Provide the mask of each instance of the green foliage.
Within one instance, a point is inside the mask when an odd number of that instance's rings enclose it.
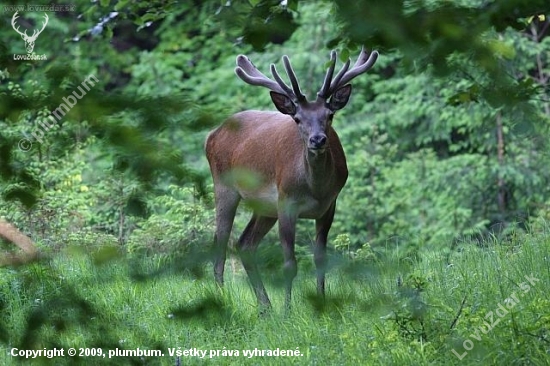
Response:
[[[550,284],[546,276],[548,265],[539,259],[548,254],[550,240],[547,234],[525,234],[519,231],[513,243],[485,242],[486,249],[465,242],[462,250],[452,255],[449,266],[437,251],[427,253],[422,261],[403,260],[397,249],[384,258],[358,267],[346,260],[328,276],[328,296],[322,307],[309,296],[314,286],[313,281],[298,281],[295,293],[295,305],[290,315],[276,312],[258,318],[253,295],[249,290],[243,269],[236,271],[224,291],[219,291],[213,281],[183,278],[179,272],[165,272],[136,281],[131,270],[136,265],[146,272],[155,273],[171,263],[143,257],[137,263],[122,255],[111,252],[109,261],[100,261],[101,251],[67,251],[47,261],[13,269],[1,269],[0,286],[2,316],[0,327],[9,330],[3,333],[0,361],[7,365],[15,364],[17,360],[8,355],[11,348],[28,349],[83,347],[101,347],[104,352],[116,349],[162,349],[165,357],[146,358],[148,363],[165,365],[177,362],[168,353],[169,348],[212,350],[276,349],[299,349],[303,355],[297,358],[235,357],[213,358],[228,364],[254,364],[266,362],[276,364],[331,363],[398,364],[492,364],[500,361],[512,364],[527,359],[533,363],[545,363],[549,321],[547,294]],[[33,364],[72,364],[79,358],[61,357],[50,359],[44,357],[33,360]],[[503,317],[494,313],[515,294],[519,300]],[[467,339],[472,340],[474,348],[460,360],[452,351],[463,354],[462,343]],[[99,363],[131,364],[137,360],[129,357],[120,357]],[[276,306],[282,305],[283,289],[270,285],[268,291],[276,293]],[[487,315],[490,311],[498,322],[490,331],[480,332],[490,320]],[[524,286],[527,282],[526,275],[534,279],[528,290]],[[181,361],[200,362],[195,358],[181,357]]]
[[[340,200],[359,203],[360,219],[341,211],[334,226],[342,233],[348,233],[355,249],[368,242],[376,247],[393,237],[407,238],[419,245],[435,245],[445,238],[474,234],[486,225],[524,223],[547,198],[547,149],[538,135],[547,135],[548,98],[545,83],[548,66],[543,55],[546,43],[543,17],[524,18],[511,29],[492,28],[510,8],[494,8],[495,18],[480,20],[477,27],[464,28],[474,20],[460,17],[466,13],[478,20],[478,2],[443,4],[434,1],[401,7],[388,3],[371,6],[368,15],[391,9],[396,18],[370,29],[358,27],[355,32],[374,32],[373,46],[401,45],[399,51],[383,52],[373,76],[357,79],[351,104],[335,121],[347,150],[351,175],[346,194]],[[251,97],[231,71],[236,51],[226,45],[240,35],[243,41],[266,50],[263,54],[249,55],[264,70],[286,50],[292,50],[292,58],[305,90],[311,95],[320,83],[319,65],[326,61],[325,44],[348,43],[340,55],[342,59],[356,52],[353,31],[346,37],[338,36],[364,9],[361,4],[331,7],[331,3],[287,2],[286,7],[262,1],[249,3],[208,3],[175,7],[173,3],[156,3],[144,8],[140,2],[98,3],[85,10],[89,33],[82,29],[76,42],[52,46],[77,57],[73,67],[63,74],[63,62],[49,64],[45,76],[20,66],[4,73],[5,115],[11,127],[5,131],[7,149],[24,134],[28,135],[80,80],[83,71],[93,70],[107,88],[117,90],[129,97],[114,94],[104,99],[91,93],[74,107],[57,128],[47,132],[47,139],[37,147],[41,160],[55,158],[70,149],[74,140],[85,141],[93,137],[86,153],[99,157],[89,163],[116,176],[99,180],[104,194],[94,199],[107,202],[111,191],[120,199],[103,203],[92,222],[124,242],[136,224],[119,225],[129,216],[147,216],[145,193],[165,177],[161,171],[169,170],[180,181],[190,177],[197,183],[205,173],[202,143],[206,128],[232,112],[247,108],[273,108],[264,92]],[[30,206],[41,193],[23,166],[11,163],[6,165],[17,182],[4,191],[4,197],[24,199]],[[300,27],[275,27],[290,31],[284,47],[267,43],[277,38],[270,28],[282,13],[290,23],[299,20]],[[435,37],[440,37],[426,55],[411,63],[411,44],[424,44]],[[110,71],[104,72],[85,43],[96,44],[110,61]],[[476,39],[473,56],[462,45],[450,53],[450,47],[468,36]],[[265,24],[264,35],[246,37],[253,24]],[[401,31],[388,38],[377,38],[401,20]],[[499,130],[503,136],[505,156],[498,156],[499,146],[494,136]],[[91,21],[112,8],[118,13],[97,24]],[[408,28],[422,15],[425,27]],[[129,49],[120,46],[130,40],[137,46]],[[94,32],[92,28],[99,25],[110,32]],[[112,38],[115,47],[106,47],[104,40]],[[343,23],[332,23],[335,14],[342,17]],[[249,52],[248,45],[238,44],[239,51]],[[138,27],[133,36],[128,20]],[[440,62],[444,60],[447,70],[442,75]],[[482,57],[491,52],[491,63]],[[17,83],[20,74],[28,83]],[[154,37],[146,43],[143,34]],[[44,106],[38,109],[29,106],[37,103]],[[8,151],[5,160],[14,161]],[[212,93],[213,85],[222,92]],[[346,14],[355,8],[357,15]],[[134,174],[141,182],[132,182]],[[163,192],[169,184],[160,184]]]
[[[550,214],[549,135],[550,16],[546,0],[475,1],[213,1],[104,1],[76,4],[77,12],[52,12],[46,30],[37,40],[35,52],[48,54],[48,61],[17,61],[11,55],[25,52],[22,41],[9,25],[9,13],[5,13],[0,42],[0,214],[36,241],[46,259],[20,268],[0,269],[0,346],[7,348],[81,347],[136,348],[198,347],[204,349],[299,348],[305,356],[295,359],[224,359],[225,363],[368,364],[517,364],[546,362],[548,332],[546,263]],[[375,69],[353,81],[353,96],[348,106],[333,121],[347,154],[350,177],[340,197],[330,240],[336,251],[329,262],[333,273],[326,302],[314,295],[310,249],[311,227],[299,226],[297,254],[300,264],[295,310],[286,320],[277,314],[258,320],[253,299],[239,264],[230,257],[230,285],[221,295],[205,276],[211,256],[214,214],[203,145],[207,130],[241,109],[274,109],[267,92],[244,84],[233,73],[236,54],[247,54],[263,73],[284,54],[290,55],[304,91],[311,98],[320,87],[330,48],[339,49],[339,64],[358,54],[360,45],[381,51]],[[485,316],[518,289],[524,275],[532,273],[541,280],[491,332],[487,332],[462,361],[452,354],[486,322]],[[257,253],[276,301],[282,301],[280,247],[273,231]],[[100,81],[50,129],[43,128],[51,113],[91,74]],[[40,12],[22,12],[21,26],[30,30],[42,19]],[[238,217],[232,239],[237,239],[247,214]],[[77,362],[68,358],[37,361],[58,364]],[[14,359],[2,350],[0,363],[11,364]],[[174,364],[168,357],[148,361],[153,364]],[[116,360],[116,364],[144,362],[128,358]]]
[[[486,44],[492,44],[495,63],[507,73],[496,78],[492,71],[480,67],[471,55],[453,54],[445,59],[449,67],[444,78],[438,77],[433,64],[426,67],[419,61],[413,67],[405,63],[409,49],[386,53],[378,62],[382,74],[372,76],[365,88],[356,90],[354,98],[372,101],[358,106],[361,111],[352,117],[339,116],[336,124],[347,117],[341,128],[344,144],[347,148],[350,179],[338,207],[354,207],[353,211],[340,210],[335,227],[352,235],[353,246],[358,247],[367,242],[377,245],[383,245],[398,237],[421,247],[441,246],[448,239],[474,235],[487,229],[498,234],[503,228],[526,224],[527,218],[536,212],[549,178],[546,174],[548,151],[536,136],[547,134],[548,108],[547,80],[545,70],[548,62],[536,63],[546,58],[531,52],[510,52],[532,44],[536,50],[547,37],[541,36],[541,25],[533,20],[524,31],[508,30],[502,33],[487,30],[480,35]],[[519,62],[528,68],[521,71],[517,68]]]
[[[293,14],[298,9],[298,1],[294,0],[286,1],[284,6],[277,0],[263,0],[265,1],[228,2],[217,10],[217,14],[221,22],[238,34],[242,34],[242,41],[252,46],[254,50],[261,51],[270,43],[275,44],[281,44],[288,40],[298,27]]]
[[[156,197],[151,203],[150,211],[153,212],[147,219],[139,224],[140,228],[136,229],[129,239],[127,247],[129,252],[153,255],[184,256],[193,247],[201,246],[211,241],[213,237],[213,212],[212,207],[206,206],[200,201],[197,193],[190,188],[184,188],[176,186],[170,186],[166,195]]]

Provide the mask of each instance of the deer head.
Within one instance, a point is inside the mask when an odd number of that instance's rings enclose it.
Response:
[[[329,67],[315,101],[309,102],[301,91],[294,71],[287,56],[283,56],[282,61],[291,83],[292,89],[283,81],[276,69],[275,65],[271,64],[271,70],[274,80],[270,79],[258,70],[246,56],[240,54],[237,58],[236,74],[244,81],[249,84],[266,87],[271,90],[270,95],[275,106],[281,113],[291,116],[297,124],[302,138],[309,151],[314,154],[323,153],[326,147],[327,139],[326,131],[331,125],[335,111],[342,109],[347,104],[353,87],[347,83],[357,76],[365,72],[373,66],[378,56],[377,52],[366,52],[363,48],[357,60],[351,70],[349,59],[333,80],[333,75],[336,62],[336,52],[332,50]]]
[[[28,53],[32,53],[34,48],[35,42],[38,36],[45,28],[47,24],[49,19],[47,14],[43,14],[45,19],[43,23],[42,27],[39,31],[34,29],[32,36],[29,36],[26,34],[27,30],[24,32],[19,31],[19,25],[16,29],[16,21],[18,12],[15,12],[12,18],[12,22],[11,23],[13,28],[17,33],[21,35],[25,43],[25,47]]]

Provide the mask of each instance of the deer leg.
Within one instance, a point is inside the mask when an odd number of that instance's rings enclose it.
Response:
[[[335,210],[335,201],[323,216],[316,220],[316,240],[314,248],[314,260],[316,268],[317,280],[317,292],[323,299],[325,295],[325,278],[327,259],[326,260],[327,237],[333,221]]]
[[[223,286],[224,278],[224,272],[227,248],[227,246],[232,228],[236,212],[240,199],[238,192],[228,187],[221,185],[216,185],[215,190],[216,216],[215,249],[215,254],[214,273],[215,279],[219,286]]]
[[[279,213],[279,234],[283,251],[284,259],[284,265],[283,269],[285,281],[285,309],[288,311],[291,305],[291,301],[292,283],[297,274],[297,264],[295,254],[295,236],[296,222],[297,218],[293,210],[283,210],[283,212]]]
[[[271,218],[254,214],[242,234],[238,242],[238,248],[241,260],[249,278],[250,283],[257,298],[259,305],[268,308],[272,307],[270,301],[260,276],[255,258],[255,253],[258,245],[261,240],[269,231],[273,226],[277,220],[277,218]]]

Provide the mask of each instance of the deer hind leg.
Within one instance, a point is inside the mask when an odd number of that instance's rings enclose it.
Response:
[[[274,225],[277,219],[253,214],[253,215],[242,234],[238,242],[238,250],[244,267],[247,273],[250,283],[257,298],[259,305],[270,309],[271,304],[257,267],[255,256],[256,250],[261,240],[269,231]]]
[[[215,279],[219,286],[223,286],[225,263],[228,243],[238,205],[240,201],[240,197],[237,191],[230,187],[218,183],[215,187],[216,218],[215,245],[215,252],[214,273]]]

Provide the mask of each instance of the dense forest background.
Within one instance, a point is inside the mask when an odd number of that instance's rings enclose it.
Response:
[[[160,349],[166,354],[156,358],[130,357],[94,362],[85,357],[41,358],[37,364],[195,364],[203,361],[176,358],[173,350],[197,347],[207,350],[299,349],[300,358],[217,358],[223,364],[429,364],[548,364],[550,335],[549,230],[550,210],[550,3],[546,0],[386,0],[382,1],[228,0],[100,0],[71,2],[35,0],[31,3],[7,1],[0,4],[0,235],[18,244],[0,241],[0,364],[13,364],[23,360],[11,351],[79,347],[91,350]],[[281,55],[289,55],[304,90],[310,97],[320,88],[332,48],[338,50],[338,65],[358,55],[362,46],[381,53],[373,69],[354,80],[350,102],[333,121],[346,152],[350,176],[341,194],[329,240],[330,255],[327,299],[316,298],[310,247],[314,237],[313,222],[301,221],[297,236],[297,257],[300,268],[291,315],[258,317],[255,301],[237,260],[229,261],[225,291],[217,291],[211,272],[211,250],[214,228],[212,183],[203,150],[205,135],[229,116],[244,109],[274,109],[267,91],[244,84],[234,73],[236,55],[245,53],[263,73],[274,63],[281,69]],[[282,303],[282,258],[275,229],[260,246],[258,258],[275,306]],[[239,215],[231,241],[237,238],[251,214],[244,209]],[[32,55],[19,32],[31,35],[39,30]],[[34,244],[40,252],[39,259],[20,266],[32,257]]]
[[[32,237],[46,251],[69,245],[116,244],[133,251],[164,252],[208,244],[212,233],[211,183],[202,148],[206,132],[233,113],[246,109],[274,109],[267,94],[244,84],[233,74],[235,55],[246,53],[264,72],[284,54],[290,55],[306,92],[315,93],[321,82],[330,49],[338,49],[341,61],[357,55],[362,44],[382,53],[373,71],[355,81],[351,104],[337,116],[335,124],[347,153],[351,176],[339,202],[333,233],[337,246],[352,251],[405,244],[409,250],[452,249],[466,237],[504,234],[547,218],[550,213],[549,130],[550,24],[547,1],[386,1],[382,2],[302,1],[102,1],[74,3],[70,11],[48,12],[50,21],[36,40],[34,54],[46,54],[47,60],[26,61],[16,59],[16,54],[26,54],[23,41],[10,25],[13,9],[4,5],[0,41],[0,161],[2,170],[0,214]],[[51,114],[92,75],[97,81],[76,104],[52,123]],[[31,31],[41,26],[45,12],[22,11],[16,25]],[[307,243],[310,234],[302,234],[301,243]]]

